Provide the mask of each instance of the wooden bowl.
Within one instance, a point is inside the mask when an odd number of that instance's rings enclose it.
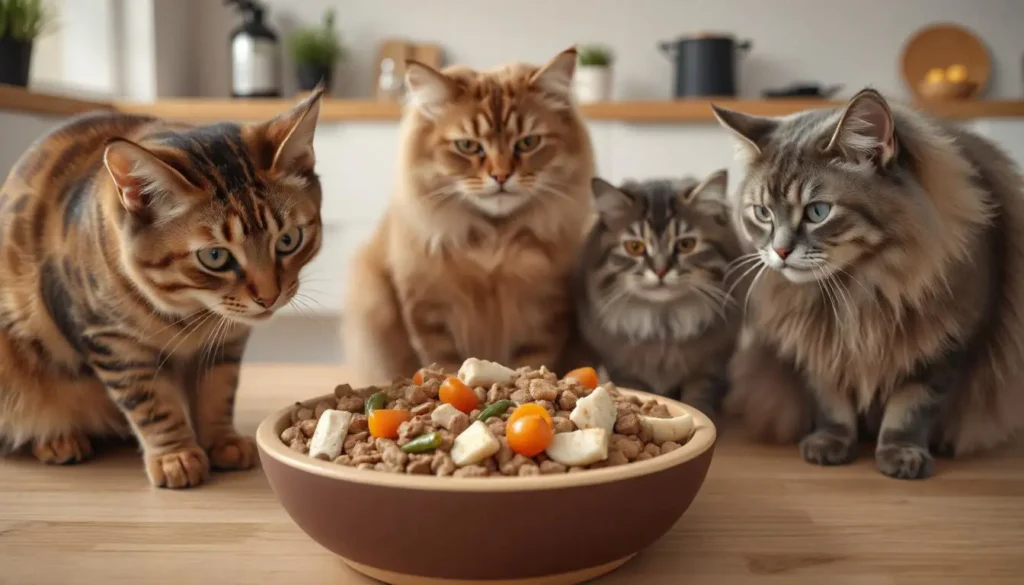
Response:
[[[969,81],[956,82],[946,81],[930,81],[926,80],[919,83],[918,90],[921,98],[927,100],[959,100],[971,98],[977,86],[977,82]]]
[[[564,585],[580,583],[612,571],[664,535],[681,518],[701,488],[712,459],[717,433],[713,422],[695,408],[668,399],[620,388],[621,392],[664,403],[674,417],[688,411],[695,420],[695,433],[683,447],[649,460],[569,474],[522,477],[462,478],[396,474],[337,465],[293,451],[279,439],[281,432],[289,426],[290,405],[266,418],[257,429],[256,439],[263,469],[273,490],[288,514],[307,535],[358,571],[377,580],[396,585],[453,585],[457,583],[520,585]],[[311,408],[329,395],[306,401]]]
[[[929,71],[935,68],[946,68],[955,64],[962,65],[967,71],[967,81],[974,83],[970,92],[970,97],[978,98],[988,85],[991,75],[992,63],[990,54],[982,39],[971,30],[961,25],[953,23],[934,23],[915,32],[903,45],[901,57],[901,70],[903,79],[916,98],[929,99],[923,92],[923,82]]]

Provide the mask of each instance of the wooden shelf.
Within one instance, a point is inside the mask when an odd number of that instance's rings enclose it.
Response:
[[[697,99],[656,101],[628,101],[587,104],[581,107],[583,115],[590,120],[617,121],[639,123],[710,123],[714,120],[710,103],[756,115],[775,116],[788,115],[805,109],[842,106],[846,102],[815,99],[740,100],[723,98],[718,100]],[[251,121],[268,119],[294,105],[297,100],[171,99],[148,104],[127,102],[115,102],[114,107],[123,111],[157,116],[170,119],[200,122],[223,120]],[[322,107],[321,120],[325,122],[350,121],[393,121],[399,118],[401,112],[399,104],[385,102],[326,99]],[[996,117],[1024,117],[1024,100],[921,103],[921,108],[940,116],[957,119]]]
[[[146,103],[128,101],[100,102],[36,92],[15,87],[0,85],[0,110],[56,115],[71,115],[95,109],[114,108],[122,112],[150,115],[168,119],[198,123],[228,120],[244,122],[266,120],[294,106],[300,99],[251,99],[203,98],[169,99]],[[711,103],[755,115],[778,116],[791,114],[805,109],[842,106],[845,102],[815,99],[723,99],[706,99],[627,101],[588,104],[581,107],[583,115],[589,120],[618,121],[630,123],[713,123]],[[321,112],[321,120],[325,122],[364,121],[397,121],[402,113],[399,104],[384,101],[325,99]],[[1024,117],[1024,100],[981,100],[960,102],[920,103],[923,109],[940,116],[957,119],[1008,117]]]
[[[30,90],[22,87],[0,84],[0,111],[14,111],[38,114],[65,116],[69,116],[98,109],[109,109],[113,106],[108,103],[81,99],[60,95]]]

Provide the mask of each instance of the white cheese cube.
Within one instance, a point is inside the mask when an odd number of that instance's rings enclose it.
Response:
[[[694,428],[694,423],[693,418],[688,412],[672,418],[662,418],[650,417],[641,415],[641,424],[647,425],[651,429],[653,440],[659,443],[667,441],[677,442],[681,444],[688,440]]]
[[[451,458],[457,466],[462,467],[478,463],[498,452],[501,446],[499,442],[484,422],[477,420],[455,438],[451,450]]]
[[[351,412],[330,409],[324,411],[318,421],[309,444],[309,455],[313,457],[325,455],[328,460],[333,460],[341,454],[353,415]]]
[[[546,450],[546,455],[552,460],[567,466],[586,466],[603,460],[608,457],[609,443],[609,433],[600,428],[587,429],[555,434]]]
[[[511,381],[515,375],[515,371],[496,362],[474,358],[469,358],[462,364],[457,375],[459,379],[471,388],[480,387],[489,388],[493,383],[505,384]]]
[[[578,399],[569,419],[580,429],[598,428],[605,430],[608,434],[612,433],[617,419],[617,409],[611,396],[605,388],[601,386],[592,391],[588,396]]]
[[[449,403],[443,403],[435,408],[431,413],[431,421],[435,426],[439,426],[447,430],[451,429],[452,421],[461,414],[464,414]]]

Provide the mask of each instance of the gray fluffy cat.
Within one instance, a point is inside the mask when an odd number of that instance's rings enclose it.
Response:
[[[592,182],[599,217],[583,247],[576,275],[577,315],[581,338],[597,363],[603,365],[613,383],[680,399],[713,417],[723,392],[725,366],[734,347],[740,316],[723,283],[728,265],[740,255],[739,245],[729,223],[726,203],[727,172],[720,170],[699,183],[692,179],[628,182],[618,188],[599,178]]]

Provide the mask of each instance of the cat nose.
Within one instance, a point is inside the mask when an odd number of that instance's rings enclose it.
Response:
[[[772,248],[775,252],[781,259],[785,260],[792,252],[793,248]]]
[[[268,295],[264,296],[252,285],[248,285],[248,290],[253,301],[258,305],[266,309],[274,305],[274,304],[278,299],[280,295],[280,290],[275,291]]]
[[[490,173],[491,178],[495,180],[499,185],[504,185],[508,180],[511,174],[505,171],[504,173]]]
[[[663,278],[667,273],[669,268],[665,267],[667,268],[659,268],[655,269],[655,273],[659,278]]]

